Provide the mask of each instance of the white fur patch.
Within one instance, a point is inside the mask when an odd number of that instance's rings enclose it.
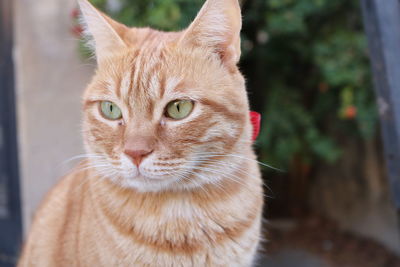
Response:
[[[168,77],[165,87],[165,95],[172,95],[173,93],[173,91],[181,81],[183,79],[175,77],[170,77],[169,79]]]
[[[121,81],[120,90],[121,94],[121,98],[123,99],[127,99],[129,95],[128,94],[131,88],[130,87],[132,78],[131,76],[131,72],[129,71],[125,73]]]

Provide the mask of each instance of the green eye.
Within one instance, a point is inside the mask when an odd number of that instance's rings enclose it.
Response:
[[[193,101],[189,100],[174,100],[167,105],[166,112],[166,116],[171,118],[174,119],[179,120],[185,118],[190,114],[193,109],[194,103],[193,105]]]
[[[104,117],[110,120],[117,120],[122,118],[122,113],[120,109],[115,103],[107,101],[102,101],[100,104],[101,113],[102,113]]]

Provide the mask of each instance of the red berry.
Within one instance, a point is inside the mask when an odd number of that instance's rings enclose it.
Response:
[[[79,37],[82,35],[83,30],[82,26],[78,25],[76,25],[71,28],[71,32],[75,35]]]

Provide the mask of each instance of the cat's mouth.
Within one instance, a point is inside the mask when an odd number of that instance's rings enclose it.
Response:
[[[139,172],[134,175],[123,175],[118,183],[123,187],[134,188],[140,191],[147,192],[155,192],[164,190],[169,189],[179,184],[181,180],[179,176],[163,175],[153,175],[145,173]]]
[[[144,168],[140,168],[140,166],[137,170],[137,174],[136,178],[140,178],[149,180],[158,181],[162,181],[170,178],[173,176],[171,171],[161,170],[151,170]]]
[[[137,166],[133,166],[128,170],[124,171],[120,174],[126,178],[132,180],[140,180],[146,182],[154,181],[155,182],[160,181],[164,181],[168,179],[172,178],[177,175],[178,172],[179,174],[179,168],[175,168],[174,170],[164,169],[151,168],[143,166],[135,167]]]

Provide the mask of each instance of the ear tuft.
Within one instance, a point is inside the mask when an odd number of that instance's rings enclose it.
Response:
[[[79,5],[82,13],[81,22],[84,27],[83,33],[86,40],[86,43],[91,50],[95,53],[98,63],[104,58],[111,54],[118,49],[125,48],[126,45],[119,34],[118,35],[117,28],[120,31],[126,27],[114,21],[99,11],[91,4],[86,0],[78,0]]]
[[[186,44],[208,48],[213,52],[218,53],[223,62],[229,65],[236,65],[240,57],[240,32],[242,23],[241,18],[241,13],[238,0],[207,0],[193,22],[185,32],[180,42]]]

